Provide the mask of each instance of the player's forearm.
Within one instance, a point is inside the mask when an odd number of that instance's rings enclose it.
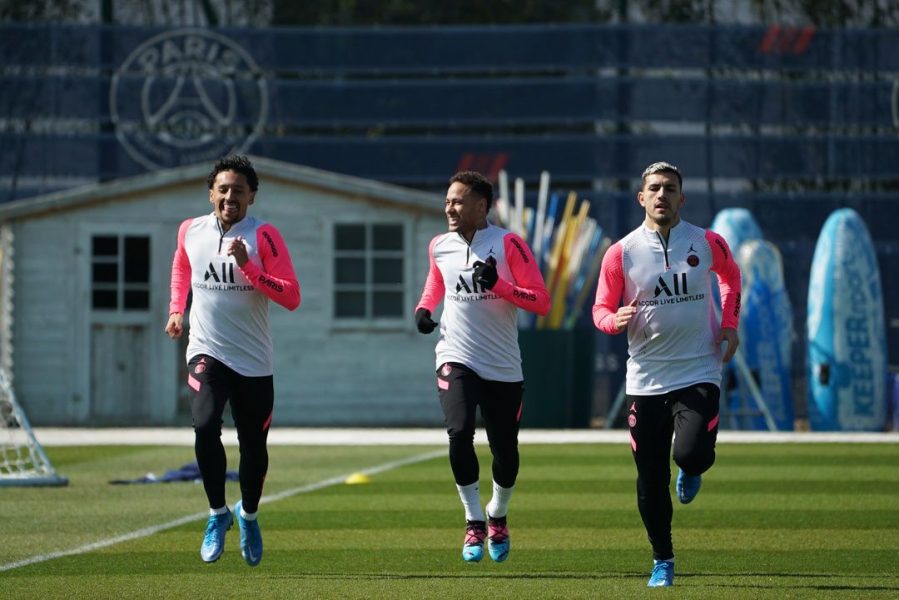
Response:
[[[496,283],[491,291],[495,293],[505,300],[524,310],[543,316],[549,313],[551,305],[551,301],[548,293],[545,287],[530,287],[514,285],[502,279],[498,279]]]
[[[299,283],[295,278],[283,277],[278,277],[273,274],[266,273],[251,261],[239,269],[255,288],[276,303],[291,311],[296,309],[301,304],[301,295]]]

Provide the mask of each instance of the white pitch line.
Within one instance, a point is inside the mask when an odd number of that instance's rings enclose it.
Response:
[[[162,524],[148,527],[110,538],[87,544],[76,548],[41,554],[0,566],[0,572],[7,571],[64,557],[83,554],[118,544],[146,537],[195,521],[207,518],[209,513],[205,511],[190,515]],[[278,501],[292,496],[315,491],[343,483],[350,474],[346,474],[317,482],[285,490],[262,498],[260,504]],[[422,462],[445,455],[447,450],[442,449],[399,459],[364,469],[359,472],[374,475],[405,466]]]

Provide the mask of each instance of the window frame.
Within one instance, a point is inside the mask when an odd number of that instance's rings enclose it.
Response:
[[[326,282],[329,298],[327,309],[327,317],[333,331],[387,330],[408,330],[409,315],[407,309],[410,302],[410,290],[412,267],[410,256],[412,233],[412,220],[403,216],[384,216],[376,217],[348,218],[335,219],[329,222],[325,232],[327,256]],[[337,227],[350,225],[365,226],[367,243],[366,248],[360,251],[364,257],[366,268],[366,281],[361,284],[337,284],[336,261],[345,252],[351,253],[354,251],[339,251],[336,247]],[[365,294],[366,315],[371,315],[373,294],[379,288],[400,292],[402,296],[400,314],[394,317],[374,316],[352,317],[340,317],[336,315],[336,306],[337,294],[340,288],[349,285],[358,285]],[[402,282],[395,284],[378,284],[368,281],[369,274],[373,274],[373,262],[383,251],[385,257],[390,257],[391,252],[403,260],[402,273]],[[370,238],[373,228],[378,225],[396,225],[402,227],[402,249],[393,251],[372,250]]]
[[[154,276],[153,233],[145,230],[118,230],[97,229],[87,232],[87,242],[86,246],[88,262],[87,283],[87,297],[89,309],[94,314],[129,316],[141,316],[150,315],[154,309]],[[147,243],[146,267],[147,281],[142,283],[125,282],[125,242],[126,238],[143,238]],[[105,256],[94,254],[94,239],[103,237],[116,238],[117,247],[114,261],[110,255],[109,260],[96,260]],[[117,266],[117,274],[115,283],[96,283],[93,276],[94,265],[113,264]],[[105,307],[96,307],[94,303],[94,292],[98,290],[114,290],[116,297],[116,304],[115,308]],[[130,291],[144,291],[146,295],[146,306],[139,308],[125,308],[125,294]]]

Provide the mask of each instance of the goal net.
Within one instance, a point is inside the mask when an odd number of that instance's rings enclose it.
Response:
[[[11,329],[12,313],[12,232],[7,224],[0,228],[0,486],[59,486],[67,484],[67,479],[58,475],[37,439],[23,410],[16,400],[10,376],[12,363]]]

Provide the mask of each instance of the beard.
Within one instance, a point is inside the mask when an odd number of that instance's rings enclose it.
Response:
[[[674,221],[674,216],[666,214],[661,216],[654,216],[650,215],[650,219],[655,223],[660,226],[664,227],[669,225]]]

